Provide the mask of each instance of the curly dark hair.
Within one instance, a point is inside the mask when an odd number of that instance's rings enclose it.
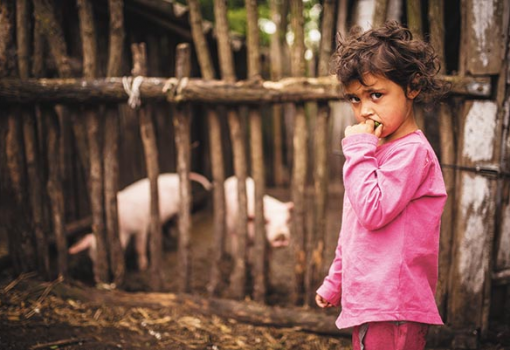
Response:
[[[423,40],[414,40],[411,31],[395,21],[388,21],[381,27],[363,32],[361,27],[356,26],[351,29],[347,38],[337,37],[338,46],[334,55],[335,67],[335,73],[340,81],[344,86],[351,82],[356,80],[365,85],[363,77],[367,73],[384,76],[399,85],[407,93],[408,86],[411,90],[421,90],[415,101],[420,102],[426,102],[437,101],[447,93],[449,86],[436,77],[440,69],[440,63],[432,46]]]

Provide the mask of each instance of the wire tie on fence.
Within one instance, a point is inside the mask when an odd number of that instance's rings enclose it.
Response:
[[[129,97],[127,102],[130,107],[134,109],[140,107],[141,103],[140,94],[140,87],[143,81],[144,77],[142,76],[137,76],[133,79],[132,77],[128,77],[124,76],[122,80],[125,91]]]

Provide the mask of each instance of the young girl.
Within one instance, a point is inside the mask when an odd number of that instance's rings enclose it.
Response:
[[[443,324],[435,303],[434,295],[437,280],[440,219],[447,196],[439,163],[431,146],[415,122],[413,107],[414,101],[431,99],[445,92],[444,86],[435,78],[439,65],[433,50],[427,43],[412,39],[412,33],[395,22],[388,22],[385,26],[362,33],[355,28],[346,40],[340,39],[337,51],[337,75],[345,90],[345,96],[350,101],[358,124],[346,128],[342,146],[346,160],[343,173],[345,190],[342,225],[335,258],[323,283],[317,291],[316,302],[321,308],[342,305],[341,313],[336,322],[339,328],[353,327],[353,349],[377,350],[394,349],[420,350],[425,347],[428,324]]]

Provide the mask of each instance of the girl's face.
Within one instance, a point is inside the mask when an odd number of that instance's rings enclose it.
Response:
[[[420,91],[408,91],[407,95],[400,85],[382,76],[378,75],[367,74],[363,77],[366,85],[361,84],[359,81],[353,81],[347,85],[345,90],[347,98],[351,104],[356,118],[359,124],[365,124],[369,119],[375,122],[382,124],[382,130],[380,138],[387,142],[404,136],[418,129],[414,119],[413,106],[413,101]]]

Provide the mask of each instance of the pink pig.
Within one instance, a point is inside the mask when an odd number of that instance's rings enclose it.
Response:
[[[122,248],[125,250],[131,238],[134,237],[135,241],[135,248],[138,258],[138,266],[139,270],[144,270],[148,267],[147,250],[147,241],[150,222],[150,183],[148,178],[144,178],[128,186],[117,194],[119,229],[119,235]],[[162,224],[178,214],[180,205],[179,186],[179,178],[178,174],[172,173],[159,174],[158,181],[160,218]],[[92,261],[95,262],[97,249],[96,242],[96,238],[93,233],[89,233],[68,249],[69,254],[76,254],[86,249],[90,249],[88,253]],[[211,183],[202,175],[195,173],[190,173],[190,179],[199,183],[209,191],[212,187]]]
[[[288,246],[290,239],[290,231],[289,226],[292,215],[292,210],[294,206],[292,202],[282,202],[266,194],[263,199],[265,223],[266,238],[272,247],[281,247]],[[227,251],[231,249],[235,250],[237,246],[237,239],[236,232],[238,209],[237,182],[237,178],[233,176],[227,179],[224,183],[226,203],[226,224],[229,235],[228,241],[231,246],[227,247]],[[247,203],[248,225],[248,238],[252,243],[254,238],[254,228],[253,221],[255,213],[255,185],[253,179],[249,177],[246,180]]]

